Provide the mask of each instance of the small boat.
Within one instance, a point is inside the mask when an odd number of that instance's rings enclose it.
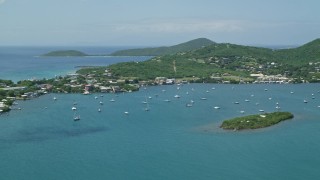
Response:
[[[113,98],[109,101],[111,102],[115,102],[115,100]]]
[[[98,102],[102,105],[103,105],[103,102],[102,101]]]
[[[264,110],[260,109],[259,112],[264,112]]]
[[[171,102],[171,100],[167,99],[163,100],[166,102]]]
[[[127,111],[125,111],[124,114],[128,115],[130,113]]]
[[[214,109],[220,109],[220,107],[219,106],[215,106]]]
[[[96,99],[99,97],[95,96],[95,100]]]
[[[202,96],[201,100],[207,100],[207,98],[203,97]]]
[[[57,100],[57,98],[55,97],[53,97],[53,100]]]
[[[186,103],[186,107],[192,107],[194,105],[191,103]]]
[[[79,121],[80,119],[80,115],[74,117],[74,121]]]
[[[246,112],[242,110],[241,109],[240,113],[243,114]]]
[[[98,112],[101,112],[101,109],[99,107]]]
[[[73,107],[71,108],[73,111],[77,109],[76,107]]]
[[[234,104],[239,104],[239,102],[234,102]]]
[[[308,101],[306,100],[302,101],[305,103],[308,103]]]
[[[180,98],[180,96],[178,95],[173,96],[176,98]]]
[[[246,99],[245,98],[245,102],[250,102],[250,100]]]

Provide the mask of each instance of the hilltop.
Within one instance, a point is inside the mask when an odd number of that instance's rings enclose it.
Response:
[[[274,81],[277,79],[286,81],[301,82],[320,82],[319,66],[320,62],[320,40],[318,39],[297,48],[276,50],[266,48],[238,45],[227,43],[215,43],[192,50],[159,56],[153,58],[147,61],[138,63],[134,62],[129,62],[114,64],[108,67],[116,77],[126,78],[127,77],[134,77],[138,79],[145,80],[155,79],[157,77],[179,78],[190,79],[197,79],[201,81],[214,82],[229,81],[234,83],[241,81],[251,82],[255,81],[257,77],[252,77],[251,74],[259,74],[260,78],[264,78],[263,81]]]
[[[205,38],[199,38],[187,42],[172,46],[166,47],[145,48],[136,49],[132,49],[117,51],[109,55],[116,56],[157,56],[169,54],[174,54],[180,52],[184,52],[201,48],[210,45],[215,44],[215,42]]]
[[[61,50],[57,51],[52,51],[48,53],[42,55],[42,56],[49,57],[61,57],[76,56],[88,56],[88,55],[80,51],[72,50]]]

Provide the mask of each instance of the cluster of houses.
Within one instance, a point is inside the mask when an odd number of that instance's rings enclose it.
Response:
[[[270,83],[275,84],[273,83],[280,84],[285,84],[290,83],[294,80],[292,78],[288,78],[280,74],[276,75],[265,75],[260,73],[258,74],[250,74],[250,76],[256,78],[256,80],[252,83],[261,83],[265,84],[266,83]]]

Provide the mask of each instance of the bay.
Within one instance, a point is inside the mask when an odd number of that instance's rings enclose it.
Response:
[[[22,80],[32,79],[53,78],[56,76],[63,76],[72,73],[76,72],[80,67],[87,66],[105,66],[116,63],[120,62],[137,61],[143,61],[151,58],[149,57],[125,57],[103,56],[72,57],[42,57],[42,55],[51,51],[60,50],[66,50],[73,49],[82,51],[90,55],[99,55],[108,54],[114,51],[119,50],[126,47],[0,47],[0,65],[1,63],[0,79],[12,80],[15,82]]]
[[[320,175],[318,168],[320,161],[318,154],[320,150],[320,131],[319,84],[244,84],[240,85],[222,84],[182,84],[141,88],[139,92],[119,94],[94,94],[90,95],[74,94],[49,94],[27,101],[19,101],[17,106],[22,110],[13,110],[9,113],[0,115],[0,173],[2,179],[67,179],[124,179],[143,180],[210,179],[280,179],[318,179]],[[265,129],[239,131],[226,131],[219,128],[223,120],[239,116],[261,113],[260,109],[266,112],[281,111],[288,111],[294,113],[294,118]],[[82,116],[80,121],[73,121],[74,114]],[[190,107],[185,106],[192,101],[195,103]],[[145,111],[146,106],[146,101],[150,111]],[[174,98],[177,94],[181,98]],[[71,110],[75,106],[77,111]],[[282,109],[275,109],[276,105]],[[14,77],[17,71],[13,72]]]

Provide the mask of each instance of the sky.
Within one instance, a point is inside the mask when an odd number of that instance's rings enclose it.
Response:
[[[0,46],[7,46],[84,46],[165,46],[172,45],[203,37],[219,43],[231,43],[243,45],[301,45],[320,37],[320,15],[319,10],[320,0],[0,0]]]

